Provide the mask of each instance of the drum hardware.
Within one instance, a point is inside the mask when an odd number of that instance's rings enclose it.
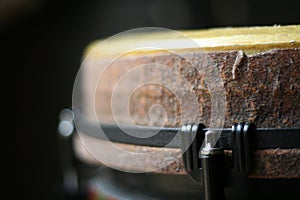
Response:
[[[205,129],[203,124],[198,125],[185,125],[182,127],[183,141],[183,146],[186,146],[186,141],[196,134],[195,138],[189,147],[183,154],[183,160],[186,171],[192,179],[203,185],[205,200],[221,199],[225,199],[225,186],[229,184],[230,172],[231,165],[235,171],[246,174],[250,172],[251,168],[251,137],[254,133],[255,129],[255,125],[252,123],[239,123],[233,125],[232,128],[231,139],[227,138],[227,141],[223,139],[218,141],[216,145],[212,147],[208,139],[209,135],[218,134],[213,130],[204,131]],[[223,147],[226,146],[225,143],[232,143],[232,158],[225,156]],[[201,145],[204,141],[204,148],[201,149]]]
[[[250,137],[254,134],[255,130],[255,124],[253,123],[237,123],[239,124],[234,124],[232,127],[232,134],[233,150],[233,154],[234,168],[239,172],[247,174],[249,173],[252,167],[252,162],[251,155],[252,147],[251,143],[252,137]]]
[[[181,148],[183,144],[181,138],[175,136],[178,134],[182,136],[183,127],[160,127],[138,126],[119,126],[115,124],[102,124],[92,123],[86,120],[83,117],[76,120],[76,129],[84,134],[98,139],[121,143],[153,147],[176,148]],[[284,149],[300,148],[300,128],[255,128],[255,130],[251,140],[251,144],[254,150],[271,149],[281,148]],[[221,131],[217,144],[222,148],[226,150],[233,150],[232,134],[233,134],[232,128],[203,128],[202,134],[209,130],[214,131]],[[131,136],[139,133],[143,133],[143,138]],[[205,126],[201,124],[199,125],[194,125],[194,128]],[[191,133],[191,138],[194,138],[195,132]],[[131,135],[126,133],[134,133]],[[203,142],[204,136],[201,141]],[[153,133],[157,133],[154,136]]]
[[[189,176],[195,181],[204,187],[204,195],[206,200],[219,199],[225,199],[224,192],[226,186],[230,185],[230,175],[231,171],[237,172],[244,176],[248,175],[251,171],[253,163],[251,153],[253,147],[265,149],[268,146],[273,148],[278,140],[279,133],[282,132],[281,138],[290,142],[294,139],[295,143],[293,148],[298,148],[300,144],[299,136],[300,130],[296,128],[283,129],[269,128],[256,128],[254,123],[237,123],[232,126],[231,132],[227,129],[223,129],[221,136],[215,146],[211,147],[208,142],[207,137],[212,134],[216,134],[216,129],[206,129],[203,124],[195,125],[186,124],[181,129],[183,141],[183,148],[186,144],[186,140],[190,141],[191,136],[195,138],[187,150],[182,154],[185,169]],[[232,156],[224,156],[224,149],[232,149]],[[277,143],[278,147],[284,148],[282,142],[281,144]],[[201,150],[201,143],[205,142],[204,148]],[[258,140],[253,140],[260,136],[264,136]],[[267,146],[265,140],[270,140]],[[271,137],[275,136],[275,141]],[[266,139],[267,135],[271,138]],[[295,138],[289,138],[289,136]],[[271,144],[273,140],[274,144]]]
[[[199,156],[201,160],[201,166],[203,173],[203,183],[204,199],[207,200],[217,200],[215,199],[221,200],[226,199],[225,196],[225,180],[227,169],[226,165],[225,164],[224,152],[221,148],[217,148],[211,147],[210,143],[208,142],[207,138],[209,134],[215,134],[215,133],[211,131],[207,131],[205,134],[205,147],[200,151]]]
[[[99,127],[86,121],[80,120],[76,122],[76,128],[82,133],[100,139],[115,142],[139,145],[172,148],[179,148],[186,149],[182,156],[185,169],[191,179],[199,183],[203,188],[205,199],[225,199],[224,191],[226,186],[230,185],[230,181],[231,173],[234,171],[246,176],[252,170],[253,164],[251,153],[253,150],[275,148],[300,148],[300,128],[256,128],[254,123],[236,123],[230,128],[207,128],[202,124],[185,124],[180,128],[140,127],[142,126],[133,127],[102,124],[101,128],[105,135],[98,133]],[[158,133],[148,138],[137,138],[125,133],[128,132],[133,132],[137,133],[142,132],[152,134],[154,130]],[[215,146],[208,145],[208,137],[218,132],[222,132]],[[174,140],[171,146],[166,145],[179,134],[181,140]],[[223,154],[225,150],[231,150],[233,154],[229,155]],[[205,141],[205,148],[201,149],[201,144]],[[189,144],[188,148],[183,147]],[[220,194],[217,196],[214,194]]]

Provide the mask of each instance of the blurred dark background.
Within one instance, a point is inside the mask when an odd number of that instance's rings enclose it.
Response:
[[[59,110],[67,106],[71,106],[72,90],[73,83],[80,63],[83,50],[91,41],[118,33],[133,28],[148,26],[155,26],[176,29],[198,29],[212,27],[287,24],[298,24],[300,20],[299,10],[300,6],[300,0],[225,0],[189,0],[185,1],[163,0],[112,0],[108,1],[94,0],[69,1],[65,0],[0,0],[0,19],[1,57],[3,66],[13,70],[13,75],[17,73],[16,89],[14,89],[17,113],[14,120],[22,123],[16,127],[16,167],[16,173],[10,178],[14,180],[12,187],[17,194],[20,190],[23,197],[43,199],[62,199],[62,195],[59,191],[62,178],[59,162],[59,155],[57,137],[57,126]]]

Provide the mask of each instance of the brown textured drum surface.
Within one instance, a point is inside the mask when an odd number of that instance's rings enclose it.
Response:
[[[82,97],[85,110],[83,112],[87,119],[93,121],[91,117],[95,111],[102,123],[113,124],[115,123],[111,107],[112,93],[113,88],[127,71],[136,67],[150,63],[159,63],[179,72],[191,84],[193,93],[198,97],[199,109],[190,111],[189,118],[209,126],[211,122],[211,94],[212,86],[208,87],[209,77],[191,67],[201,64],[202,69],[209,71],[218,71],[221,76],[224,90],[220,90],[226,97],[226,106],[224,127],[230,127],[234,123],[245,121],[255,123],[257,127],[281,128],[288,127],[300,127],[300,26],[275,26],[273,27],[235,28],[225,29],[217,29],[198,31],[181,31],[187,36],[195,40],[201,48],[197,49],[187,49],[183,47],[171,49],[175,54],[168,51],[145,51],[129,53],[121,58],[111,63],[110,67],[105,71],[106,75],[98,82],[99,86],[94,93],[92,84],[98,79],[96,75],[97,67],[108,58],[108,54],[113,54],[113,50],[106,52],[98,52],[88,53],[99,43],[95,43],[87,50],[85,65],[90,65],[81,77],[84,83]],[[115,108],[116,113],[120,110],[118,118],[123,119],[122,123],[125,124],[132,119],[136,124],[143,125],[160,126],[164,120],[164,126],[171,127],[176,127],[184,124],[181,117],[182,109],[178,100],[172,91],[159,85],[151,84],[140,88],[134,92],[129,101],[129,111],[131,118],[123,117],[122,106]],[[253,151],[253,155],[255,162],[255,167],[250,177],[261,178],[300,178],[300,149],[269,149]],[[156,172],[160,173],[185,174],[181,159]],[[118,168],[139,170],[151,165],[160,165],[153,160],[147,160],[139,166],[132,166],[125,161],[111,164]],[[87,161],[96,162],[84,149],[76,137],[75,148],[79,157]],[[137,152],[150,151],[155,151],[155,147],[145,147],[123,144],[115,144]],[[158,111],[153,113],[156,115],[149,120],[148,111],[154,103],[163,106],[167,114]],[[172,157],[173,153],[182,150],[167,148],[165,152],[165,158]],[[164,80],[166,75],[158,70],[156,76],[158,80]],[[95,94],[95,105],[88,104],[88,98]],[[145,77],[150,73],[146,67],[140,76]],[[105,141],[94,141],[99,145]],[[179,81],[170,84],[181,85]],[[191,63],[181,58],[187,58]],[[162,35],[161,40],[167,37]],[[119,87],[127,87],[125,84]],[[119,96],[125,95],[120,92]]]

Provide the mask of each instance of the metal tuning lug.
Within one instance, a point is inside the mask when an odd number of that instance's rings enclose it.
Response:
[[[199,152],[199,156],[201,160],[202,171],[203,175],[203,188],[205,200],[224,200],[225,198],[225,188],[226,168],[224,150],[220,148],[216,148],[212,146],[208,139],[211,136],[216,134],[215,132],[208,130],[205,134],[205,143],[204,148],[202,148],[200,154]]]
[[[191,178],[193,180],[200,184],[203,188],[205,200],[221,200],[225,199],[225,195],[224,191],[226,182],[226,178],[227,166],[225,160],[224,150],[220,148],[213,147],[209,141],[210,138],[215,138],[217,133],[211,130],[206,130],[204,125],[186,124],[181,127],[182,143],[182,147],[183,153],[182,157],[184,166],[186,171]],[[205,146],[201,150],[201,146],[204,141]]]

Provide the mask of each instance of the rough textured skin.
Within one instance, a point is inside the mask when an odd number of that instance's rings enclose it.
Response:
[[[174,55],[166,54],[151,56],[140,56],[127,59],[122,59],[112,64],[104,77],[100,81],[95,95],[96,103],[95,108],[101,122],[108,123],[115,123],[111,108],[111,92],[118,81],[128,70],[149,63],[156,63],[162,64],[180,73],[184,78],[190,82],[192,92],[197,95],[199,106],[198,112],[194,109],[185,109],[185,116],[182,116],[182,107],[179,99],[175,96],[173,91],[161,85],[153,84],[149,84],[139,88],[132,94],[128,105],[131,118],[137,124],[143,125],[158,126],[162,124],[162,119],[166,120],[164,126],[179,126],[185,122],[194,121],[203,123],[208,127],[211,119],[211,94],[210,90],[220,91],[220,95],[226,95],[226,107],[224,127],[230,127],[234,123],[243,121],[254,122],[257,127],[300,127],[300,48],[293,49],[276,49],[266,52],[248,56],[241,51],[211,52],[206,53],[200,52],[187,53],[183,55],[188,61],[192,60],[194,68],[185,60]],[[147,79],[148,74],[156,73],[155,80],[160,81],[170,85],[174,88],[180,86],[181,81],[168,83],[169,74],[157,70],[152,72],[146,68],[136,76]],[[124,105],[114,109],[123,124],[128,123],[127,116],[122,113],[128,102],[124,101]],[[148,111],[153,104],[159,104],[165,109],[165,113],[158,109],[153,109],[153,116],[150,121]],[[214,74],[218,72],[222,78],[221,82],[213,76],[207,76],[207,72]],[[215,82],[218,87],[212,88],[208,88],[209,82]],[[122,104],[122,96],[126,95],[121,92],[117,94],[120,98],[118,101]],[[91,77],[87,75],[86,80],[88,88]],[[86,109],[87,116],[93,112],[92,109]],[[126,86],[123,85],[124,91]],[[220,89],[222,86],[225,90]]]

